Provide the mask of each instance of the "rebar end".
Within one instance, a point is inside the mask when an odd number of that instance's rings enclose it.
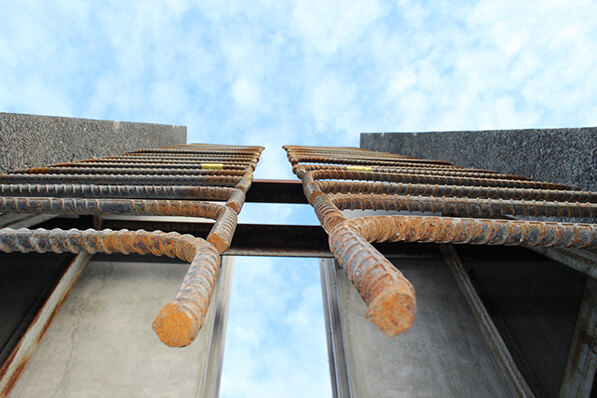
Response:
[[[377,326],[389,337],[403,333],[412,326],[416,313],[416,301],[414,291],[412,293],[405,289],[400,289],[400,286],[392,289],[387,289],[377,296],[369,305],[365,315],[367,319]]]
[[[175,302],[171,302],[166,305],[158,314],[153,323],[153,329],[161,341],[165,344],[171,347],[183,347],[188,345],[193,341],[196,336],[198,331],[196,327],[196,323],[192,316],[179,304]]]

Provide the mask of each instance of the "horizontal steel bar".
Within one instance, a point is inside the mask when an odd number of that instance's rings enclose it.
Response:
[[[545,222],[442,217],[424,216],[373,216],[352,219],[344,222],[364,236],[367,240],[381,242],[391,242],[400,241],[468,244],[503,245],[520,245],[550,247],[566,247],[589,248],[597,247],[597,224],[580,224]]]
[[[173,232],[169,233],[140,231],[87,230],[83,231],[73,229],[66,231],[57,229],[49,231],[44,229],[29,230],[4,228],[0,230],[0,252],[32,252],[43,253],[47,252],[96,253],[129,253],[161,255],[178,258],[191,264],[180,289],[174,300],[170,301],[160,312],[153,323],[154,330],[158,336],[166,345],[179,347],[189,345],[196,336],[203,323],[213,289],[218,275],[220,259],[217,249],[207,241],[188,235],[183,235]]]
[[[589,203],[571,203],[519,200],[487,199],[433,197],[421,196],[412,196],[369,194],[329,194],[328,198],[340,209],[363,209],[429,212],[439,212],[448,215],[471,217],[493,217],[507,215],[530,216],[534,217],[543,216],[574,218],[592,218],[597,217],[597,204]]]
[[[245,168],[221,170],[205,169],[188,169],[166,168],[147,168],[125,167],[121,168],[101,167],[39,167],[15,172],[14,174],[19,174],[64,175],[66,176],[88,174],[93,175],[101,175],[105,174],[114,175],[170,175],[184,175],[211,176],[242,176],[245,172]]]
[[[70,183],[93,184],[143,185],[202,185],[227,186],[234,187],[241,179],[241,177],[233,176],[197,176],[157,175],[153,176],[139,175],[66,175],[44,174],[39,175],[33,174],[12,174],[0,176],[0,184],[21,184],[25,183],[44,184],[59,184]]]
[[[311,171],[309,172],[314,180],[322,179],[333,180],[337,179],[342,180],[362,180],[392,182],[412,183],[465,185],[470,186],[475,185],[491,187],[501,187],[524,188],[569,190],[573,188],[566,185],[560,184],[529,181],[513,180],[494,178],[481,178],[465,177],[443,176],[432,176],[413,174],[381,173],[377,173],[365,171]]]
[[[164,199],[227,200],[236,189],[229,187],[199,186],[178,186],[142,185],[96,185],[74,184],[11,184],[7,185],[0,185],[0,195],[7,196],[66,197],[89,198],[143,198]]]
[[[568,190],[554,190],[504,187],[465,186],[457,185],[423,184],[377,182],[343,181],[316,181],[311,184],[324,193],[358,193],[412,195],[444,197],[497,198],[502,199],[562,201],[597,203],[597,192],[592,192]]]

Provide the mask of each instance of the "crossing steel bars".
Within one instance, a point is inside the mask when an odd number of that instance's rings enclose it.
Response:
[[[309,147],[286,145],[285,149],[294,172],[302,181],[304,193],[329,236],[330,249],[367,305],[366,317],[390,337],[405,331],[411,326],[416,314],[416,296],[413,287],[399,271],[372,246],[372,242],[396,241],[475,244],[514,245],[592,248],[597,246],[597,227],[593,224],[507,220],[500,220],[478,217],[502,217],[506,215],[563,217],[572,218],[595,218],[597,209],[597,193],[580,191],[576,188],[554,183],[535,182],[525,177],[502,174],[493,171],[469,169],[441,161],[423,159],[346,147]],[[353,209],[441,213],[443,216],[409,215],[373,216],[348,219],[341,211]]]
[[[173,347],[186,346],[192,342],[202,325],[219,270],[220,255],[229,247],[244,200],[263,147],[250,147],[196,144],[154,150],[144,150],[127,153],[120,156],[18,171],[0,176],[0,212],[44,214],[141,215],[180,216],[209,218],[215,221],[206,239],[174,233],[164,233],[160,231],[62,230],[0,228],[0,250],[6,252],[49,252],[130,253],[164,255],[188,261],[190,266],[177,295],[159,313],[153,323],[154,330],[162,342]],[[223,205],[200,200],[225,201]],[[179,163],[181,154],[184,154],[184,163]],[[146,159],[146,154],[156,155]]]

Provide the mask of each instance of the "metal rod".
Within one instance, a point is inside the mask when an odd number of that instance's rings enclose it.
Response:
[[[331,200],[340,210],[347,209],[372,209],[404,211],[435,212],[447,213],[459,216],[476,217],[491,217],[507,215],[532,216],[546,216],[576,218],[592,218],[597,217],[597,204],[589,203],[570,203],[518,200],[463,198],[454,198],[418,196],[359,194],[334,194],[329,196]]]
[[[83,231],[73,229],[66,231],[57,229],[49,231],[42,229],[31,230],[6,228],[0,230],[0,252],[32,252],[43,253],[47,252],[96,253],[129,253],[161,255],[178,258],[191,264],[177,295],[159,313],[153,323],[154,330],[162,342],[170,346],[177,347],[186,346],[193,341],[202,325],[219,269],[220,257],[216,247],[203,239],[171,232],[171,233],[123,230],[119,231],[105,230],[98,231],[90,229]]]
[[[329,237],[330,248],[367,305],[367,317],[390,337],[410,328],[416,312],[415,293],[410,284],[369,242],[395,241],[574,247],[597,247],[597,226],[590,224],[551,223],[543,222],[421,216],[387,216],[365,217],[348,220],[339,209],[356,209],[441,212],[462,216],[496,217],[506,214],[542,215],[576,217],[595,217],[597,193],[583,192],[565,185],[530,181],[523,177],[463,168],[449,169],[450,163],[377,153],[355,148],[328,148],[285,146],[294,173],[302,180],[304,193]],[[592,203],[561,203],[569,200]],[[551,201],[538,203],[531,199],[541,199]],[[370,182],[328,180],[362,180]],[[324,163],[305,165],[300,162]],[[414,198],[407,194],[418,194]]]
[[[470,186],[435,184],[421,184],[353,181],[314,181],[311,185],[312,189],[327,193],[356,193],[414,195],[445,197],[498,198],[502,199],[529,200],[540,200],[564,202],[584,202],[597,203],[597,192],[592,192],[568,190],[554,190],[525,188]]]

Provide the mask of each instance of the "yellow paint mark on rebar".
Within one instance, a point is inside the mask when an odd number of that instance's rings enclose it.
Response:
[[[201,163],[201,168],[207,170],[222,170],[223,168],[223,164],[221,163]]]
[[[350,171],[361,171],[370,172],[372,171],[372,167],[366,166],[352,166],[348,165],[350,166],[346,166],[346,169]]]

